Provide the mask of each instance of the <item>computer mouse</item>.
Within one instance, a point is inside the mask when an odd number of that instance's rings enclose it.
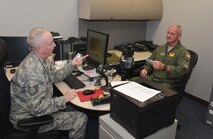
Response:
[[[90,90],[88,89],[83,91],[83,95],[91,95],[95,93],[95,91],[94,90]]]

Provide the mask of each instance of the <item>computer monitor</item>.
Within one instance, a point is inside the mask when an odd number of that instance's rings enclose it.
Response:
[[[6,42],[7,46],[7,51],[6,66],[10,67],[17,66],[21,63],[22,60],[26,57],[29,52],[29,47],[27,43],[27,37],[19,36],[20,37],[14,36],[0,36],[0,38],[4,40]]]
[[[109,34],[104,33],[89,29],[87,31],[87,48],[86,53],[89,55],[88,60],[93,66],[97,67],[101,64],[105,65],[106,63],[106,57],[108,44]]]

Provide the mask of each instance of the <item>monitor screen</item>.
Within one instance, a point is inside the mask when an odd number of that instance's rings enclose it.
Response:
[[[97,67],[97,66],[101,64],[105,65],[106,63],[106,57],[108,44],[109,34],[104,33],[88,29],[87,32],[87,53],[89,56],[88,60],[90,61],[88,62],[92,62],[93,65]]]
[[[6,65],[9,66],[16,66],[20,64],[22,60],[26,57],[29,52],[29,48],[27,42],[27,37],[23,37],[7,36],[0,36],[0,38],[4,40],[6,42],[7,46],[7,54]]]

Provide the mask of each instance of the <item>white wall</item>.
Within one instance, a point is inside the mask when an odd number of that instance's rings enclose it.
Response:
[[[146,35],[146,21],[105,21],[91,21],[79,20],[79,36],[85,36],[86,38],[87,30],[87,29],[91,29],[109,34],[109,38],[108,49],[113,49],[115,45],[123,43],[130,43],[141,40],[144,40]]]
[[[150,40],[154,40],[155,43],[160,44],[165,43],[165,37],[167,28],[170,24],[177,23],[181,25],[183,29],[182,42],[186,47],[197,52],[199,57],[198,62],[186,87],[186,92],[191,94],[204,100],[209,101],[211,93],[211,89],[213,81],[213,26],[212,28],[213,22],[213,7],[212,9],[213,1],[211,0],[163,0],[164,11],[162,21],[152,21],[147,23],[147,32],[146,37]]]
[[[33,28],[38,26],[47,28],[51,31],[55,31],[60,33],[65,39],[71,36],[78,36],[78,4],[77,0],[0,0],[1,1],[0,8],[0,36],[27,36],[30,30]]]

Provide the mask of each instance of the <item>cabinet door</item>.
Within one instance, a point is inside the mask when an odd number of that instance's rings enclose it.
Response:
[[[131,16],[131,0],[92,0],[93,2],[93,4],[91,6],[91,14],[90,19],[116,19],[129,19]]]
[[[131,0],[79,0],[79,18],[91,20],[104,20],[123,19],[125,20],[130,18],[131,16]]]
[[[162,18],[163,10],[162,0],[132,0],[132,19],[142,19],[147,20],[156,19],[160,19]]]
[[[79,0],[79,18],[90,20],[138,20],[157,19],[161,19],[163,10],[162,1],[163,0]]]
[[[99,126],[99,139],[116,139],[114,136],[103,127],[100,125]]]

